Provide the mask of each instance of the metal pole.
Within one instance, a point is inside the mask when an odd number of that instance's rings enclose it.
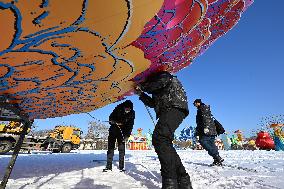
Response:
[[[7,183],[10,176],[15,163],[19,152],[22,146],[24,139],[29,127],[31,127],[32,123],[28,121],[29,122],[24,122],[23,130],[20,135],[18,142],[17,142],[13,152],[13,154],[9,163],[8,167],[6,169],[5,174],[1,183],[0,188],[1,189],[5,189]]]

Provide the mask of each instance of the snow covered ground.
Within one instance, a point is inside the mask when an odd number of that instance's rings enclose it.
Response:
[[[116,152],[114,159],[114,167],[112,172],[103,173],[102,170],[105,165],[106,151],[74,151],[73,153],[65,154],[20,154],[18,158],[10,179],[7,186],[8,189],[61,189],[91,189],[95,188],[100,189],[108,189],[112,188],[121,189],[138,189],[151,188],[149,189],[161,188],[160,166],[156,155],[154,151],[127,151],[126,162],[126,167],[127,171],[124,173],[118,171],[118,153]],[[237,188],[241,189],[245,188],[266,189],[277,189],[284,188],[284,152],[266,151],[221,151],[221,156],[225,158],[225,167],[210,167],[208,166],[212,161],[211,157],[204,151],[198,151],[188,150],[178,152],[186,168],[192,179],[193,187],[201,189]],[[10,155],[2,155],[0,158],[0,176],[3,177],[4,170],[10,158]]]

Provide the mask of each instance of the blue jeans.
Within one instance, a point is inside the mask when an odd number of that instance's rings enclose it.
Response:
[[[215,144],[215,136],[200,136],[200,137],[199,141],[202,147],[207,151],[209,155],[213,157],[213,158],[219,155],[218,149],[216,145]]]

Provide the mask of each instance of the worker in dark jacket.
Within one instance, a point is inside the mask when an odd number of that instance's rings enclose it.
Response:
[[[179,80],[174,76],[167,72],[163,71],[150,76],[143,82],[136,87],[136,93],[140,96],[139,99],[146,105],[155,109],[156,115],[159,119],[155,127],[152,137],[152,142],[159,159],[161,165],[162,185],[163,189],[192,189],[190,178],[183,165],[178,154],[173,146],[172,142],[174,138],[174,133],[184,119],[189,113],[186,94]],[[151,97],[143,92],[144,91],[153,96]]]
[[[130,100],[126,100],[126,101],[118,105],[109,116],[109,121],[110,125],[111,125],[109,129],[108,144],[107,159],[107,163],[106,167],[103,171],[113,170],[112,169],[112,164],[114,153],[116,139],[118,143],[119,157],[119,168],[122,172],[124,168],[125,145],[132,131],[134,123],[135,116],[135,112],[133,109],[133,104]]]
[[[217,134],[216,129],[216,128],[211,112],[210,107],[209,105],[205,105],[201,100],[202,99],[196,99],[193,104],[196,108],[197,106],[196,125],[197,123],[196,132],[196,136],[200,137],[199,138],[199,141],[202,147],[207,151],[209,155],[213,157],[214,160],[212,165],[221,165],[224,160],[220,157],[217,146],[215,144],[215,138]]]

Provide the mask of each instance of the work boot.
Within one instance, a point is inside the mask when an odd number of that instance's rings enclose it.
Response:
[[[162,179],[162,189],[178,189],[177,179],[176,181],[176,179],[172,179],[166,178],[168,179]]]
[[[222,166],[222,161],[223,163],[224,159],[218,155],[217,155],[213,157],[214,161],[213,160],[212,166],[217,165],[218,166]]]
[[[112,171],[112,166],[110,165],[111,166],[107,165],[103,170],[103,172]]]
[[[105,168],[104,167],[103,172],[112,171],[112,163],[111,162],[107,162],[107,164]]]
[[[190,179],[190,177],[187,173],[187,175],[180,178],[178,178],[178,189],[193,189],[192,186]]]

